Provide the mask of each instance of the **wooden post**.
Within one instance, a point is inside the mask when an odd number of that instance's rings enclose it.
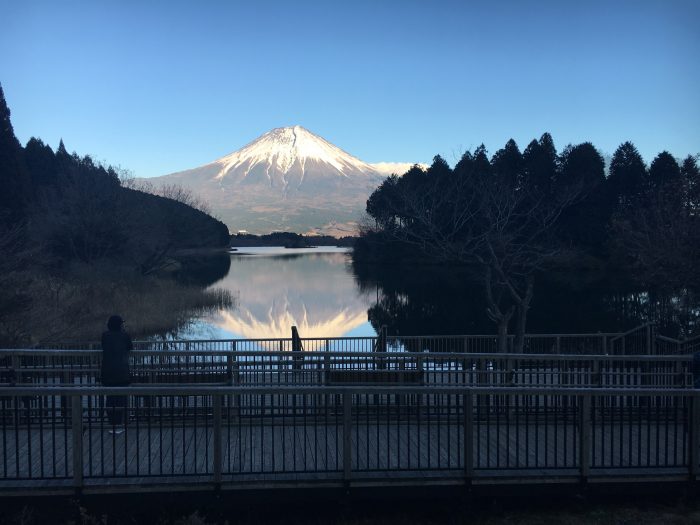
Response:
[[[215,484],[220,484],[222,479],[222,400],[221,395],[213,394],[213,405],[213,480]]]
[[[80,395],[75,395],[71,398],[72,448],[73,480],[73,485],[76,489],[80,489],[83,484],[83,451],[82,432],[83,428],[82,419],[82,406],[81,401],[82,399]]]
[[[580,449],[579,454],[580,470],[581,480],[585,482],[589,476],[591,459],[591,441],[592,437],[591,418],[591,394],[585,394],[580,398],[581,404],[579,442]]]
[[[236,353],[237,349],[237,341],[232,341],[233,362],[231,364],[231,386],[240,386],[240,374],[239,370],[240,368]],[[237,393],[229,397],[229,404],[234,410],[234,416],[240,417],[240,413],[241,397],[239,393]]]
[[[512,387],[516,386],[515,381],[515,373],[514,364],[512,359],[506,359],[506,385]],[[505,409],[506,416],[510,418],[513,414],[512,399],[510,395],[506,394],[504,397]]]
[[[17,383],[21,383],[21,365],[20,356],[12,354],[11,359],[11,371],[10,382],[11,386],[15,386]]]
[[[303,358],[302,359],[301,353],[303,349],[301,339],[299,335],[298,330],[296,326],[292,326],[291,329],[292,349],[293,355],[293,370],[299,370],[302,366],[301,362]]]
[[[591,386],[602,386],[602,377],[600,363],[596,358],[593,362],[591,377]]]
[[[229,385],[233,385],[233,366],[234,356],[230,354],[229,353],[226,357],[226,378]]]
[[[344,473],[343,477],[346,483],[349,483],[351,476],[352,459],[351,454],[351,427],[352,421],[351,417],[352,403],[352,394],[348,392],[343,392],[342,396],[343,398],[343,473]]]
[[[474,448],[473,429],[473,396],[471,390],[465,390],[463,396],[463,421],[464,431],[463,440],[464,448],[463,452],[464,456],[464,473],[466,482],[470,483],[473,477],[473,452]]]
[[[374,351],[380,354],[386,353],[387,343],[387,329],[385,325],[381,327],[379,334],[378,334]],[[386,367],[385,359],[381,357],[377,357],[375,360],[376,365],[376,369],[385,369]]]
[[[330,382],[330,362],[329,343],[328,339],[325,340],[324,349],[323,367],[324,371],[324,379],[323,383],[327,386]]]
[[[692,480],[696,480],[698,475],[700,472],[700,395],[696,392],[691,398],[690,431],[690,459],[689,472]]]

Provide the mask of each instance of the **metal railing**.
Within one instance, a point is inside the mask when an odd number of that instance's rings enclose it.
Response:
[[[276,339],[183,340],[161,340],[135,341],[136,350],[163,351],[294,351],[297,344],[307,351],[355,352],[390,351],[402,352],[495,353],[499,351],[498,337],[494,335],[462,335],[388,336],[384,327],[379,336],[365,337],[301,338],[295,337]],[[654,323],[646,323],[626,332],[570,334],[525,334],[522,353],[539,354],[614,355],[654,355],[687,354],[700,349],[700,336],[685,340],[678,340],[658,334]],[[34,346],[37,349],[100,350],[100,342],[75,342],[71,343],[50,343]],[[512,353],[515,339],[512,335],[507,337],[507,347]]]
[[[461,483],[481,480],[559,478],[575,481],[598,478],[696,479],[700,468],[700,391],[672,389],[614,389],[486,387],[213,387],[184,386],[107,388],[91,387],[0,388],[0,493],[22,487],[39,490],[62,485],[77,489],[114,488],[117,481],[136,490],[149,485],[166,486],[184,479],[187,484],[286,483],[386,483],[420,478],[421,483],[452,481]],[[126,425],[121,433],[115,413],[122,413]]]
[[[420,352],[404,352],[278,351],[135,350],[131,352],[130,363],[133,384],[222,384],[246,386],[283,385],[328,385],[351,382],[433,385],[597,387],[684,388],[692,387],[692,356],[678,355],[652,356],[577,355]],[[99,385],[102,352],[95,350],[33,350],[0,350],[0,384],[48,386],[63,385]]]

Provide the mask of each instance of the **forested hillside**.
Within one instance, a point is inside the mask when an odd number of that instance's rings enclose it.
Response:
[[[537,279],[550,270],[569,272],[572,276],[591,271],[656,287],[698,288],[700,280],[696,267],[700,259],[700,177],[696,157],[689,156],[679,162],[666,151],[659,153],[648,167],[633,144],[626,141],[615,151],[606,174],[604,159],[591,143],[572,145],[557,153],[551,136],[546,133],[538,140],[533,140],[522,153],[513,139],[490,157],[484,146],[465,153],[453,169],[438,155],[427,171],[415,166],[402,176],[388,177],[369,198],[366,209],[370,219],[355,247],[354,261],[399,264],[425,263],[461,266],[469,270],[473,281],[482,285],[486,311],[504,340],[512,320],[515,324],[516,349],[520,348]]]
[[[56,318],[64,318],[72,308],[81,313],[77,319],[90,317],[85,312],[97,309],[97,302],[88,298],[79,299],[87,282],[93,296],[109,301],[112,292],[101,289],[106,285],[113,291],[120,287],[125,290],[138,281],[141,289],[147,288],[148,276],[156,276],[177,265],[178,254],[188,251],[226,247],[229,237],[227,228],[222,222],[181,202],[124,187],[115,169],[95,162],[89,157],[68,153],[62,141],[55,152],[38,138],[31,138],[24,148],[15,136],[10,119],[10,112],[0,86],[0,237],[0,245],[3,255],[0,266],[0,344],[34,341],[38,338],[63,335],[45,328]],[[54,313],[45,317],[45,324],[39,331],[30,319],[46,309],[47,295],[51,295]]]

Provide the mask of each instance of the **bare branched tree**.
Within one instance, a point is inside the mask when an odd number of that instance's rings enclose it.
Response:
[[[161,196],[184,204],[210,215],[212,214],[211,210],[208,204],[199,197],[191,190],[176,184],[170,184],[157,187],[154,193]]]
[[[543,270],[560,251],[553,239],[553,229],[563,210],[575,202],[581,192],[579,187],[560,188],[555,195],[536,194],[490,177],[471,179],[452,175],[441,180],[427,181],[418,191],[399,184],[394,188],[393,209],[389,210],[383,231],[395,238],[415,247],[436,260],[469,265],[477,269],[484,288],[488,316],[498,325],[499,351],[507,351],[508,324],[515,314],[516,320],[514,351],[522,351],[528,311],[533,296],[535,274]]]
[[[630,209],[616,214],[612,220],[613,245],[618,257],[625,258],[639,272],[641,277],[651,282],[662,282],[680,287],[695,286],[699,283],[696,262],[700,257],[700,220],[691,206],[684,205],[680,189],[669,188],[650,197],[652,201],[646,204],[640,203]]]

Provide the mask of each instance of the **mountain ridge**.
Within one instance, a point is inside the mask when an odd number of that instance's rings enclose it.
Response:
[[[231,231],[246,230],[252,233],[269,233],[273,231],[293,231],[297,233],[316,233],[336,235],[346,235],[355,228],[364,211],[366,199],[388,174],[394,171],[404,173],[412,163],[367,163],[300,125],[272,129],[235,151],[201,166],[146,180],[155,186],[177,184],[196,193],[228,226]]]

